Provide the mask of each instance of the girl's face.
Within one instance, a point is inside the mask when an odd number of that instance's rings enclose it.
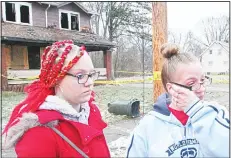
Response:
[[[203,73],[201,64],[199,62],[195,62],[193,63],[186,64],[182,63],[178,64],[178,65],[175,72],[172,73],[171,82],[172,82],[189,87],[192,87],[192,91],[196,94],[198,98],[203,99],[205,94],[205,88],[203,84],[201,83],[205,82],[205,78],[204,73]],[[168,92],[172,85],[171,83],[167,83],[167,86]]]
[[[85,53],[73,67],[69,70],[68,74],[72,74],[70,75],[66,75],[56,88],[56,95],[57,93],[59,94],[67,101],[72,105],[80,104],[89,101],[93,87],[93,84],[94,82],[91,77],[89,77],[86,75],[84,74],[91,74],[95,72],[94,69],[94,67],[91,59],[89,55]],[[78,79],[77,77],[73,77],[75,76],[78,76],[79,78],[83,78],[83,76],[87,76],[85,77],[89,79]],[[74,76],[70,76],[73,75],[75,75]]]

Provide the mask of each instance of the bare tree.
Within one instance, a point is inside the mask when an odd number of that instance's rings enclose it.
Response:
[[[209,45],[214,41],[220,41],[228,43],[229,41],[229,18],[226,16],[222,16],[217,18],[213,17],[207,18],[206,20],[202,20],[203,28],[203,34],[207,45]]]
[[[211,17],[208,18],[200,21],[201,26],[200,29],[201,34],[200,36],[196,35],[191,31],[187,32],[186,34],[173,32],[174,31],[169,31],[168,34],[168,40],[169,42],[179,44],[183,52],[192,53],[197,56],[198,56],[214,41],[230,42],[229,41],[229,18],[225,16],[222,16],[217,18]]]
[[[95,30],[94,32],[98,35],[101,33],[99,33],[100,31],[100,22],[101,16],[103,12],[104,4],[103,2],[82,2],[82,6],[83,5],[87,8],[88,8],[89,11],[93,13],[91,20],[91,28]],[[80,1],[79,3],[81,3]]]
[[[120,61],[122,55],[121,54],[125,53],[127,48],[127,44],[123,37],[118,38],[116,39],[117,45],[118,46],[116,50],[114,51],[113,56],[113,62],[115,74],[115,76],[116,78],[118,73],[115,72],[118,70],[120,70],[121,59]]]
[[[191,53],[195,55],[195,56],[199,56],[203,51],[204,50],[206,45],[203,44],[200,39],[196,38],[194,34],[190,31],[185,34],[181,33],[182,32],[178,33],[170,31],[169,32],[168,37],[169,37],[168,39],[170,43],[174,43],[180,46],[182,52],[189,53]]]
[[[101,35],[106,38],[117,43],[118,47],[113,53],[113,60],[114,70],[120,70],[124,69],[126,70],[130,69],[134,69],[134,63],[135,67],[139,67],[143,65],[143,58],[145,58],[145,63],[149,58],[151,59],[152,52],[149,47],[151,46],[152,37],[151,32],[151,16],[146,15],[152,12],[151,3],[143,2],[86,2],[87,6],[93,10],[93,11],[97,12],[99,16],[93,17],[93,23],[97,32]],[[133,64],[129,64],[128,65],[128,61],[132,61]],[[100,34],[98,30],[102,30]],[[139,70],[143,70],[140,67]]]

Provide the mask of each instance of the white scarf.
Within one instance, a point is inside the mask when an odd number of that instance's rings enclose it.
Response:
[[[65,119],[76,121],[81,123],[89,125],[88,124],[88,120],[90,112],[90,107],[88,103],[88,102],[81,104],[80,103],[80,107],[81,111],[79,112],[76,111],[68,102],[63,99],[62,99],[57,96],[48,95],[44,102],[39,108],[39,109],[54,110],[55,110],[61,113]]]

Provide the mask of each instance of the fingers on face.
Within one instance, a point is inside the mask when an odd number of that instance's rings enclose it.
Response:
[[[181,102],[180,101],[178,98],[174,97],[172,99],[173,103],[177,104]]]
[[[171,88],[169,92],[171,95],[177,98],[179,93],[178,91],[179,91],[177,87],[176,88],[175,86]]]
[[[178,88],[174,89],[172,87],[171,95],[176,98],[179,99],[177,98],[181,97],[182,92],[180,92],[180,90]]]
[[[184,88],[180,87],[176,85],[173,85],[171,91],[170,89],[170,93],[172,96],[172,100],[173,104],[174,104],[178,107],[180,108],[185,106],[185,101],[186,103],[185,94],[186,96],[187,92],[185,92]]]
[[[177,93],[179,92],[180,87],[174,84],[172,86],[173,91]]]
[[[172,94],[171,95],[176,98],[178,99],[180,94],[182,93],[180,89],[181,88],[175,85],[173,85],[172,88]]]
[[[185,107],[184,104],[183,104],[176,99],[172,99],[172,102],[175,106],[176,110],[182,111],[184,108]]]
[[[172,101],[175,103],[177,103],[177,98],[176,97],[172,97]]]
[[[177,106],[177,99],[174,99],[173,97],[172,102],[173,104]]]
[[[172,98],[172,102],[178,106],[182,106],[180,105],[184,106],[186,104],[186,100],[182,94],[178,94],[177,97],[173,96]]]
[[[190,91],[189,89],[175,85],[173,85],[172,88],[173,90],[179,93],[184,93],[184,94]]]
[[[181,93],[178,93],[177,97],[178,101],[184,101],[185,99],[185,94]]]
[[[177,106],[178,108],[184,110],[185,106],[184,104],[178,103]]]

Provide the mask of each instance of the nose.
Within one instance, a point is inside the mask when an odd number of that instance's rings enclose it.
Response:
[[[205,90],[206,89],[204,84],[201,84],[201,86],[199,90],[204,92]]]
[[[206,88],[205,87],[202,83],[199,89],[194,92],[197,94],[204,94]]]
[[[86,83],[85,84],[86,88],[88,86],[92,86],[94,83],[93,79],[91,78],[93,77],[88,77],[88,79]]]
[[[203,84],[201,84],[199,89],[195,91],[197,92],[201,92],[205,91],[205,85]]]

